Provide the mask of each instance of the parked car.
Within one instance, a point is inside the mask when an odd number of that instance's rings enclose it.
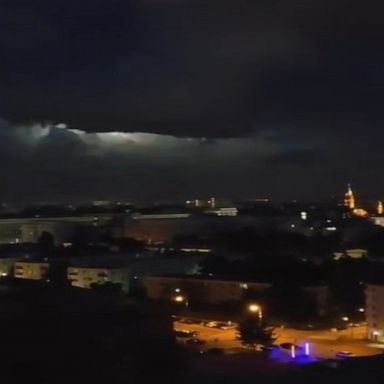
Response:
[[[219,322],[216,327],[220,329],[225,330],[232,329],[236,327],[232,322]]]
[[[199,322],[199,321],[191,319],[192,318],[181,318],[177,321],[180,323],[189,324],[198,324]]]
[[[202,324],[201,320],[195,319],[188,319],[188,324]]]
[[[348,351],[341,351],[336,353],[336,357],[341,358],[346,358],[353,357],[354,355],[354,354]]]
[[[198,336],[198,332],[194,331],[182,330],[174,330],[176,337],[185,338],[197,337]]]
[[[199,324],[202,322],[199,320],[189,318],[185,320],[185,323],[190,324]]]
[[[269,352],[271,351],[280,349],[281,348],[277,345],[264,345],[259,348],[263,351],[267,351]]]
[[[206,322],[205,321],[204,326],[211,328],[217,327],[218,326],[218,322],[214,321],[208,321],[210,322]]]
[[[186,341],[186,344],[194,346],[192,345],[202,345],[206,343],[206,341],[196,338],[191,338]]]

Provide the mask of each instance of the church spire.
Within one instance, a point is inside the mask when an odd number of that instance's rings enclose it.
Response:
[[[348,183],[347,186],[347,191],[344,196],[344,206],[345,206],[350,209],[354,209],[355,207],[355,200],[353,192],[350,183]]]
[[[379,215],[383,215],[384,212],[383,203],[382,201],[378,201],[377,204],[376,209],[376,213]]]

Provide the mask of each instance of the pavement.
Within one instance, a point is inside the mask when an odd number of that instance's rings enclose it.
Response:
[[[334,331],[328,330],[301,330],[283,327],[275,328],[275,334],[277,338],[274,344],[279,344],[287,342],[303,346],[308,341],[312,357],[325,359],[334,358],[337,352],[342,351],[347,351],[356,356],[369,356],[383,353],[383,345],[377,344],[373,344],[365,339],[367,332],[365,326],[358,326],[349,328],[345,330]],[[236,329],[232,329],[224,330],[216,328],[211,328],[201,324],[189,324],[182,322],[174,321],[174,329],[181,330],[194,331],[198,333],[197,338],[205,341],[205,345],[197,347],[200,349],[221,348],[228,351],[243,348],[241,344],[236,338]],[[179,342],[185,343],[186,339],[179,338]]]

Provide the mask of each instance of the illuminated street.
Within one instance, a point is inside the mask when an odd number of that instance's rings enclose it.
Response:
[[[275,328],[277,339],[274,344],[288,343],[292,343],[303,346],[305,342],[309,342],[311,354],[318,358],[334,358],[336,353],[342,351],[348,351],[357,356],[367,356],[382,353],[378,344],[374,346],[365,340],[366,326],[360,326],[340,331],[322,330],[300,330],[289,328]],[[236,338],[236,329],[232,329],[224,330],[216,328],[210,328],[201,324],[190,324],[175,322],[174,328],[180,330],[185,330],[198,332],[198,338],[207,342],[199,349],[207,349],[215,347],[226,349],[241,348],[241,344]]]

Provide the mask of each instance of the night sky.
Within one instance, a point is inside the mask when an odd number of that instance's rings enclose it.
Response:
[[[343,193],[347,181],[363,196],[384,198],[383,152],[384,92],[384,8],[381,1],[319,0],[0,0],[0,199],[8,201],[75,201],[88,199],[163,200],[215,195],[236,198],[268,197],[279,200],[298,199],[326,199]]]

